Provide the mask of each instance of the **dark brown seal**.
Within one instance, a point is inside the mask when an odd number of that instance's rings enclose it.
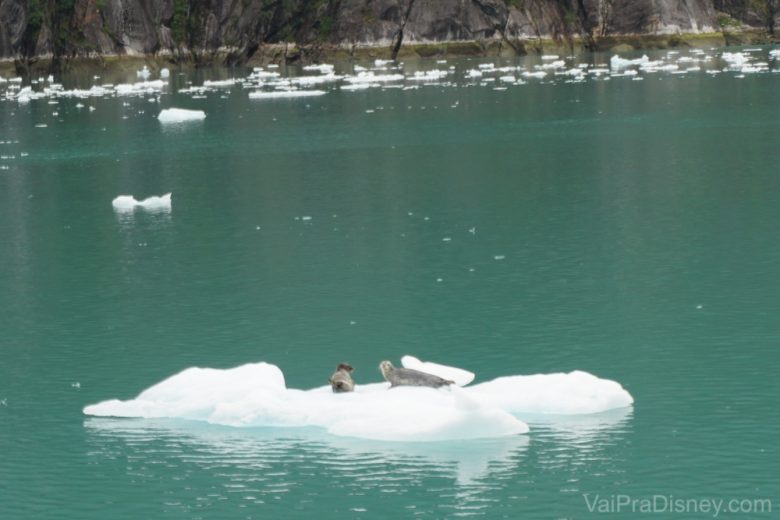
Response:
[[[354,391],[355,384],[351,377],[351,372],[354,370],[352,366],[346,363],[340,363],[335,371],[329,380],[334,393],[342,393]]]

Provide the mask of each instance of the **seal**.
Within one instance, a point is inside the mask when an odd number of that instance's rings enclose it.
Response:
[[[350,373],[354,370],[352,366],[346,363],[341,363],[337,366],[336,370],[329,379],[332,389],[334,393],[345,393],[354,391],[355,385]]]
[[[402,368],[395,368],[390,361],[385,360],[380,363],[379,368],[386,380],[391,383],[391,387],[402,386],[417,386],[437,388],[454,384],[453,381],[447,380],[435,375],[412,369]]]

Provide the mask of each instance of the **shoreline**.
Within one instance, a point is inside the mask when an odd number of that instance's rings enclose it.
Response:
[[[52,56],[44,56],[25,61],[15,58],[0,58],[0,76],[15,75],[49,74],[57,65],[61,71],[88,70],[134,71],[143,63],[157,69],[171,65],[194,68],[217,66],[264,66],[270,64],[316,63],[334,61],[355,61],[392,58],[392,47],[384,41],[380,44],[356,44],[352,45],[320,44],[300,46],[293,43],[264,44],[248,59],[236,59],[238,49],[225,48],[205,53],[192,53],[122,54],[79,56],[60,60],[57,64]],[[587,43],[581,36],[562,41],[549,38],[517,41],[500,39],[482,40],[463,40],[440,42],[410,42],[401,46],[396,59],[454,58],[459,57],[509,57],[553,53],[580,54],[590,52],[609,52],[622,53],[663,49],[717,47],[780,43],[777,37],[773,39],[765,31],[747,30],[736,32],[690,33],[674,34],[634,34],[606,36]]]

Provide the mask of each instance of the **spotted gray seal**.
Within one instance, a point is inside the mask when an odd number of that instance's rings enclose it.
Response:
[[[412,369],[402,368],[395,368],[390,361],[385,360],[380,363],[379,368],[386,380],[391,383],[391,387],[402,386],[418,386],[438,388],[444,386],[454,384],[453,381],[447,380],[435,375]]]
[[[350,373],[354,370],[352,366],[346,363],[340,363],[335,371],[329,380],[334,393],[345,393],[354,391],[355,385]]]

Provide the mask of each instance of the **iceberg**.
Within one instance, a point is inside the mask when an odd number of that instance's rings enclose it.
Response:
[[[160,196],[152,196],[140,201],[136,200],[132,195],[121,195],[112,200],[112,206],[114,210],[119,213],[124,213],[131,212],[138,208],[149,211],[156,212],[171,212],[171,192]]]
[[[194,110],[175,108],[168,109],[163,109],[158,116],[158,120],[162,123],[176,123],[188,121],[193,121],[205,119],[206,115],[204,111],[200,110]]]
[[[588,414],[631,405],[634,400],[617,382],[600,379],[584,372],[527,376],[510,376],[465,388],[455,386],[442,389],[419,387],[397,387],[389,390],[389,383],[358,384],[352,393],[334,394],[329,386],[305,390],[287,388],[282,371],[274,365],[259,361],[230,369],[188,368],[141,392],[136,398],[124,401],[114,399],[87,406],[82,411],[89,416],[181,419],[233,427],[319,427],[333,435],[381,441],[413,441],[422,442],[505,437],[527,433],[530,427],[518,416],[524,414]],[[408,355],[405,360],[424,368],[467,373],[461,369],[420,361]]]

